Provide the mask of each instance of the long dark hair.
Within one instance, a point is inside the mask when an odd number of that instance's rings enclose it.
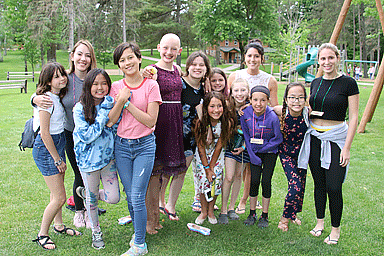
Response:
[[[62,88],[59,93],[60,102],[62,103],[62,99],[65,95],[67,92],[68,81],[68,77],[64,67],[59,63],[57,62],[48,62],[42,69],[41,73],[40,73],[36,91],[36,95],[42,95],[51,90],[51,85],[49,85],[57,72],[58,72],[63,76],[67,77],[67,82],[66,87]]]
[[[246,55],[248,50],[252,48],[256,49],[261,56],[262,63],[261,64],[263,65],[265,59],[264,58],[264,49],[262,45],[262,43],[260,39],[252,39],[254,40],[250,40],[248,44],[244,47],[244,59]]]
[[[202,83],[205,88],[205,82],[211,72],[211,68],[209,59],[205,53],[201,51],[198,51],[194,52],[187,58],[186,63],[186,71],[185,76],[188,76],[189,74],[189,68],[192,64],[196,57],[202,57],[205,65],[206,67],[206,72],[204,76],[201,80],[201,85]]]
[[[202,116],[201,120],[198,119],[195,126],[194,132],[197,144],[203,145],[205,148],[207,145],[207,135],[211,125],[211,121],[210,117],[208,113],[208,107],[210,103],[212,98],[216,98],[220,100],[222,104],[223,108],[223,113],[220,118],[221,126],[221,130],[220,139],[221,137],[223,148],[229,139],[232,135],[234,128],[234,120],[230,112],[227,107],[225,99],[223,94],[219,92],[213,91],[206,94],[204,98],[202,110]]]
[[[287,102],[287,96],[290,89],[296,86],[298,86],[302,88],[304,92],[305,99],[307,99],[307,95],[306,90],[303,84],[299,82],[293,82],[289,84],[286,87],[283,98],[283,103],[281,117],[280,124],[280,128],[284,138],[286,138],[286,134],[284,130],[286,114],[287,106],[286,100]]]
[[[109,94],[111,87],[111,80],[109,76],[105,70],[104,69],[96,68],[97,69],[92,69],[87,75],[84,80],[83,85],[83,89],[82,93],[80,97],[80,101],[83,106],[83,111],[85,119],[89,124],[93,124],[95,121],[96,112],[95,101],[91,93],[91,89],[94,81],[99,74],[103,75],[106,80],[108,87],[108,94]]]
[[[221,92],[221,94],[222,92],[227,99],[229,95],[228,83],[227,81],[227,77],[225,73],[222,69],[215,67],[213,68],[212,68],[210,73],[208,77],[210,82],[211,82],[212,77],[214,74],[218,74],[222,76],[223,76],[225,82],[225,86]],[[212,86],[210,86],[210,87],[212,91]]]

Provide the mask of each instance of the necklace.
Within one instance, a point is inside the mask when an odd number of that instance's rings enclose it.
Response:
[[[59,95],[60,94],[60,90],[59,92],[56,92],[52,90],[50,92],[56,95]]]
[[[323,98],[321,107],[320,112],[323,112],[323,109],[324,101],[334,82],[336,80],[334,79],[333,79],[331,84],[328,89]],[[320,83],[320,84],[316,92],[314,99],[314,105],[313,109],[315,109],[316,103],[316,98],[318,93],[323,81],[323,76]]]

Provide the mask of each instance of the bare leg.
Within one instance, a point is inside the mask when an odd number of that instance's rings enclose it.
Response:
[[[236,166],[235,175],[232,185],[232,190],[230,203],[228,209],[229,210],[234,210],[235,208],[236,203],[241,187],[242,180],[241,179],[242,174],[244,170],[246,164],[242,163],[236,162]]]
[[[242,198],[240,200],[238,207],[239,210],[244,210],[248,199],[250,188],[250,184],[251,176],[250,167],[249,163],[247,163],[243,173],[243,175],[244,189]],[[246,211],[238,212],[237,210],[237,213],[243,213]]]
[[[184,183],[185,173],[181,173],[181,174],[172,177],[172,180],[170,186],[168,202],[165,207],[170,213],[174,213],[176,212],[175,208],[177,200],[181,191],[182,187]],[[177,215],[173,220],[178,220],[178,219]]]
[[[146,198],[147,218],[147,225],[146,229],[148,234],[155,234],[159,232],[155,229],[158,229],[162,228],[162,227],[159,222],[159,212],[158,208],[160,185],[160,175],[154,175],[156,176],[151,176],[148,186]]]
[[[253,197],[249,197],[250,209],[251,210],[256,210],[257,198],[257,196]]]
[[[64,205],[66,198],[66,194],[64,184],[64,173],[60,173],[55,175],[49,176],[44,176],[44,179],[51,193],[50,197],[50,201],[44,211],[41,226],[39,231],[38,236],[47,236],[49,232],[49,226],[55,218],[55,224],[59,225],[63,224],[61,211],[61,207]],[[45,247],[48,249],[54,249],[56,245],[52,244],[47,244]]]
[[[225,160],[225,175],[222,187],[222,200],[221,213],[223,214],[227,214],[228,208],[228,202],[232,184],[233,183],[236,170],[236,160],[226,157]]]
[[[199,216],[197,217],[202,220],[207,218],[208,214],[208,202],[207,202],[204,194],[199,194],[201,206],[201,212]]]
[[[163,207],[164,208],[166,204],[165,200],[165,196],[167,187],[170,180],[170,177],[166,175],[163,175],[162,180],[160,193],[159,198],[159,207]],[[164,213],[165,215],[165,212]]]
[[[262,197],[262,205],[263,209],[262,207],[262,212],[267,213],[268,213],[270,201],[270,198],[266,198]]]
[[[209,218],[213,218],[214,219],[216,218],[214,214],[214,208],[217,197],[218,196],[214,196],[212,201],[208,203],[208,213],[207,213]]]

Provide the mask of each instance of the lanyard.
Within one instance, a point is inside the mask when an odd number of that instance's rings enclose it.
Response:
[[[76,104],[75,89],[75,75],[73,72],[73,92],[74,106]]]
[[[324,101],[333,84],[335,80],[336,79],[334,79],[331,84],[326,93],[322,101],[322,103],[320,111],[323,112],[322,110],[323,110]],[[323,76],[320,83],[320,84],[315,95],[314,100],[314,105],[313,109],[315,109],[316,102],[316,98],[318,93],[323,81]]]
[[[255,115],[253,111],[253,132],[252,136],[254,139],[255,131]],[[261,140],[263,137],[263,133],[265,118],[266,114],[264,111],[263,123],[263,127],[261,127],[262,129],[261,136]],[[256,120],[256,125],[257,123],[257,118]]]

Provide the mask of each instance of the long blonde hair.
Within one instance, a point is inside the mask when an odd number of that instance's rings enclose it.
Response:
[[[89,49],[91,57],[91,62],[89,67],[88,68],[87,72],[97,67],[96,59],[94,49],[91,43],[87,40],[81,39],[83,40],[79,40],[74,46],[70,54],[73,55],[76,50],[77,47],[81,44],[85,45]],[[74,61],[71,60],[70,63],[70,70],[69,74],[74,73],[75,69]]]

